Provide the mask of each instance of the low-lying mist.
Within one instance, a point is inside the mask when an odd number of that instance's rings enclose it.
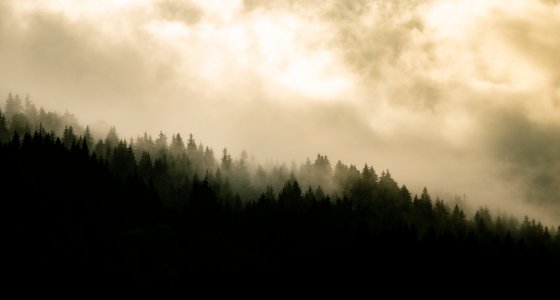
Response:
[[[425,185],[432,193],[448,199],[464,194],[473,207],[484,206],[521,216],[528,214],[548,223],[560,224],[560,68],[560,7],[553,1],[483,1],[404,0],[396,1],[227,1],[218,5],[200,1],[112,1],[101,5],[96,1],[68,1],[44,2],[7,0],[0,2],[0,95],[29,94],[39,109],[73,112],[83,126],[89,124],[96,139],[105,139],[110,126],[116,126],[119,137],[129,141],[146,132],[156,140],[161,130],[169,139],[178,132],[186,141],[190,133],[212,148],[217,159],[225,147],[236,161],[244,150],[262,166],[285,164],[288,176],[294,162],[298,170],[308,157],[313,164],[319,152],[327,155],[333,169],[338,159],[361,170],[366,163],[379,172],[389,169],[393,177],[419,195]]]

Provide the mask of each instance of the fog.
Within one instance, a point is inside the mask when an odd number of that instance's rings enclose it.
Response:
[[[528,214],[548,223],[560,223],[560,16],[558,1],[518,0],[507,1],[437,0],[317,1],[265,0],[194,1],[149,0],[93,1],[53,1],[9,0],[0,2],[0,93],[4,99],[10,92],[30,95],[36,104],[50,110],[73,112],[83,123],[116,125],[121,136],[134,137],[144,132],[191,133],[217,151],[226,146],[234,155],[245,149],[260,161],[301,162],[323,152],[333,163],[338,160],[359,165],[372,164],[377,170],[390,169],[395,179],[418,194],[423,186],[440,195],[466,194],[471,203],[521,215]]]

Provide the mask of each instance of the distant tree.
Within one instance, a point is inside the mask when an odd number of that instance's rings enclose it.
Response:
[[[10,132],[17,132],[21,135],[23,135],[27,132],[31,132],[31,127],[27,118],[23,113],[15,113],[17,114],[12,115],[10,124],[9,129]]]
[[[147,152],[153,154],[151,155],[155,155],[157,154],[155,142],[154,142],[152,137],[150,134],[149,136],[147,132],[144,132],[143,136],[138,136],[136,139],[136,144],[135,142],[136,147],[134,147],[136,157],[141,157],[143,152]]]
[[[426,202],[424,203],[429,203],[430,208],[432,204],[432,202],[431,198],[428,192],[426,187],[424,187],[421,195],[420,200]]]
[[[442,232],[448,230],[447,226],[448,226],[449,219],[450,215],[449,210],[447,206],[442,200],[437,197],[435,203],[433,211],[434,211],[435,222],[435,226],[438,231]]]
[[[526,214],[520,226],[520,233],[525,242],[532,242],[538,234],[538,229],[536,223],[534,219],[530,220],[528,216]]]
[[[481,220],[483,224],[488,227],[492,227],[493,226],[493,222],[490,211],[487,207],[480,207],[475,214],[475,222],[480,222]]]
[[[146,177],[148,178],[153,175],[152,174],[152,169],[153,167],[151,158],[149,152],[144,151],[142,154],[138,164],[138,170],[141,175]]]
[[[105,157],[106,159],[105,153],[106,155],[106,146],[102,139],[99,139],[95,145],[93,151],[99,159]]]
[[[373,185],[377,184],[377,183],[379,179],[373,167],[369,167],[367,166],[369,165],[365,164],[362,170],[362,180],[365,182],[367,182]]]
[[[53,112],[47,112],[41,107],[39,111],[38,118],[38,123],[42,125],[45,129],[45,130],[49,132],[53,132],[56,134],[62,134],[63,129],[65,125],[66,124],[58,114]]]
[[[176,135],[172,135],[172,139],[170,147],[170,151],[172,155],[177,156],[179,156],[185,153],[185,145],[180,134],[178,132]]]
[[[438,197],[437,197],[435,202],[434,209],[434,213],[435,213],[437,217],[446,219],[449,215],[449,212],[447,207],[445,203]]]
[[[314,167],[318,172],[320,174],[324,174],[324,176],[331,176],[332,169],[328,157],[325,155],[318,154],[316,159],[314,163]]]
[[[460,227],[464,226],[464,225],[466,221],[466,217],[463,211],[459,208],[457,204],[454,207],[451,218],[452,218],[453,223]]]
[[[315,191],[315,199],[316,197],[317,201],[321,201],[325,199],[326,198],[326,194],[325,193],[321,187],[322,186],[317,186],[317,187]]]
[[[428,192],[426,187],[424,187],[423,191],[420,198],[414,197],[413,204],[415,219],[419,226],[424,229],[433,224],[434,218],[432,202],[431,198]]]
[[[0,143],[6,143],[9,141],[10,137],[9,130],[8,131],[7,121],[4,114],[3,115],[2,110],[0,110]]]
[[[71,149],[71,148],[74,144],[75,143],[77,138],[73,131],[73,127],[71,126],[69,127],[65,127],[65,128],[63,132],[62,142],[67,149]]]
[[[379,184],[385,188],[391,191],[398,191],[399,189],[397,182],[393,179],[391,174],[389,170],[384,171],[386,172],[382,172],[382,176],[379,179]],[[375,171],[373,171],[374,177],[375,179]]]
[[[400,193],[401,199],[407,203],[411,203],[412,200],[410,191],[408,189],[406,186],[407,185],[403,185],[400,190]]]
[[[211,148],[207,147],[205,148],[204,154],[203,161],[206,169],[209,169],[214,168],[216,163],[213,150]]]
[[[485,219],[480,212],[481,211],[477,211],[475,214],[473,221],[475,226],[475,228],[479,234],[486,234],[488,227],[487,223],[486,223]]]
[[[348,166],[344,164],[339,160],[335,165],[333,178],[334,182],[340,190],[344,191],[348,189],[348,181],[347,183],[348,178],[349,170]]]
[[[94,146],[94,139],[89,127],[87,125],[83,135],[83,139],[86,144],[90,150],[93,150]]]
[[[332,186],[333,178],[333,171],[328,158],[326,155],[318,154],[316,158],[312,165],[310,165],[301,169],[306,171],[307,173],[304,178],[300,178],[304,184],[307,184],[312,186],[316,186],[320,185],[326,187]]]
[[[111,166],[113,169],[115,174],[119,176],[122,180],[128,177],[126,176],[131,176],[136,173],[137,167],[134,155],[131,147],[128,146],[126,142],[122,141],[114,148],[111,158]]]
[[[104,141],[105,146],[111,151],[112,151],[112,149],[118,145],[119,141],[119,137],[114,126],[112,126],[109,131]]]
[[[302,191],[297,181],[292,179],[287,181],[279,194],[278,198],[278,202],[279,206],[285,209],[293,210],[298,208],[301,204]]]
[[[359,181],[361,177],[361,173],[360,172],[356,166],[351,164],[348,168],[348,177],[347,181],[351,183],[354,182]]]
[[[316,202],[317,198],[316,200],[315,194],[310,185],[304,194],[303,197],[303,199],[304,203],[309,204]]]
[[[273,187],[269,185],[269,186],[266,187],[264,194],[267,199],[271,202],[274,202],[276,199],[276,195],[275,195]]]
[[[35,125],[38,121],[38,111],[36,107],[30,100],[29,96],[26,96],[24,113],[27,118],[31,124]]]
[[[83,131],[78,120],[75,115],[72,114],[67,111],[62,115],[60,117],[57,113],[56,117],[62,121],[60,122],[66,126],[71,126],[73,127],[75,131],[79,131],[79,132]]]
[[[16,130],[13,134],[12,138],[10,142],[12,148],[18,149],[21,145],[21,141],[20,136]]]
[[[222,153],[221,164],[221,168],[226,171],[228,171],[231,169],[232,163],[232,159],[230,154],[228,153],[227,148],[224,148]]]
[[[246,168],[248,163],[248,155],[246,151],[244,150],[242,150],[238,163],[241,167]]]
[[[5,110],[5,115],[9,121],[10,120],[17,114],[23,112],[23,107],[22,102],[19,95],[16,94],[14,98],[10,92],[7,101],[6,99]]]
[[[187,144],[187,152],[190,154],[194,153],[197,149],[196,141],[194,139],[192,134],[189,134],[189,138]]]
[[[158,151],[160,151],[160,153],[164,153],[167,149],[167,135],[161,131],[160,131],[157,139],[156,140],[156,146]]]

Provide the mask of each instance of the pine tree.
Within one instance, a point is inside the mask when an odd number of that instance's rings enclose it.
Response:
[[[189,138],[187,144],[187,152],[190,154],[194,153],[197,149],[196,141],[194,139],[192,134],[189,134]]]
[[[83,139],[86,144],[88,147],[88,149],[93,150],[94,143],[94,139],[92,134],[91,133],[89,126],[86,126],[86,128],[83,135]]]
[[[93,151],[96,156],[96,157],[100,159],[105,157],[106,159],[105,153],[106,155],[106,150],[105,152],[106,147],[105,144],[102,139],[99,139],[95,145]]]
[[[119,141],[119,137],[116,131],[116,129],[113,125],[113,127],[111,127],[106,137],[104,142],[106,146],[106,148],[112,151],[112,149],[118,145]]]
[[[230,154],[228,153],[227,148],[224,148],[222,153],[221,164],[221,168],[225,171],[230,171],[231,169],[232,163],[232,159]]]
[[[7,101],[6,99],[5,110],[5,115],[8,120],[11,120],[13,117],[15,115],[23,112],[23,107],[22,102],[19,96],[19,95],[16,94],[14,98],[10,92]]]
[[[144,151],[141,156],[138,166],[139,173],[143,176],[148,178],[153,175],[152,174],[152,167],[153,167],[151,158],[149,153],[145,151]]]
[[[62,142],[67,149],[71,149],[71,148],[74,144],[75,143],[77,138],[73,131],[73,127],[71,126],[69,127],[65,127],[63,134],[62,141]]]
[[[25,101],[25,108],[24,113],[27,118],[32,125],[36,125],[38,121],[38,112],[36,107],[30,100],[29,95],[27,95]]]
[[[10,137],[6,119],[4,113],[3,115],[2,110],[0,110],[0,143],[6,143],[9,141]]]
[[[172,139],[170,147],[170,151],[172,155],[176,156],[180,156],[185,153],[185,147],[184,143],[180,134],[179,133],[175,135],[172,135]]]

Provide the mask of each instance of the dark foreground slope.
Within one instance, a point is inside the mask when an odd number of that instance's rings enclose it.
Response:
[[[371,276],[412,276],[435,271],[453,276],[473,271],[482,276],[513,275],[530,270],[543,273],[558,270],[560,243],[558,236],[527,220],[516,229],[508,229],[498,224],[487,224],[479,213],[470,221],[457,206],[451,211],[439,201],[433,205],[428,193],[412,200],[409,193],[395,184],[379,182],[373,194],[364,189],[349,196],[332,198],[313,191],[302,192],[297,180],[288,180],[278,195],[270,189],[253,201],[224,200],[209,181],[195,176],[188,183],[188,195],[177,194],[179,206],[172,208],[163,202],[152,179],[141,177],[130,147],[122,143],[112,151],[113,162],[98,159],[91,153],[83,139],[79,139],[69,148],[53,135],[41,131],[21,138],[16,134],[11,141],[0,146],[0,163],[2,170],[3,217],[6,221],[9,264],[18,282],[65,282],[145,286],[183,284],[188,275],[210,276],[231,273],[279,273],[300,276],[315,274],[338,276],[342,274],[367,274]]]

